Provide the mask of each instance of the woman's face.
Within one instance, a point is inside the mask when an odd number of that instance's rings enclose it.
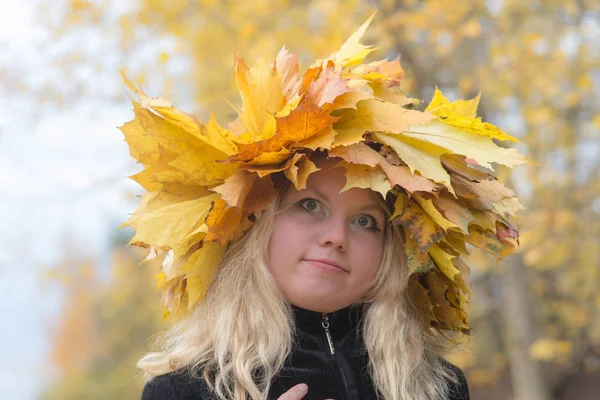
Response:
[[[339,194],[346,181],[343,168],[323,168],[309,176],[306,189],[298,191],[291,185],[283,197],[283,211],[277,215],[274,230],[269,245],[269,267],[279,287],[290,302],[298,307],[319,312],[332,312],[357,302],[372,284],[383,255],[386,215],[370,189],[353,188]]]

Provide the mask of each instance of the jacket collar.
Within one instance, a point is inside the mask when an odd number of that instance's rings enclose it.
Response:
[[[344,337],[351,332],[356,332],[362,320],[363,312],[363,304],[354,304],[336,311],[326,314],[329,321],[329,331],[334,339],[339,339]],[[294,314],[295,322],[297,329],[302,332],[308,334],[321,334],[325,331],[322,325],[323,321],[323,313],[304,309],[296,306],[292,304],[291,306]]]

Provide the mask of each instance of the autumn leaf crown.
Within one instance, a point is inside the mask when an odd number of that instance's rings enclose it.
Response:
[[[518,244],[517,230],[511,219],[521,206],[515,194],[496,180],[492,162],[511,167],[527,162],[515,149],[498,147],[492,139],[518,141],[496,127],[476,117],[479,98],[449,102],[438,89],[424,112],[413,109],[418,100],[406,97],[399,87],[405,74],[398,59],[362,63],[373,48],[359,43],[371,20],[372,15],[343,45],[340,50],[299,73],[298,56],[282,47],[273,64],[259,61],[249,68],[241,57],[236,60],[235,77],[242,101],[237,118],[224,127],[219,125],[212,114],[207,124],[176,109],[165,99],[148,97],[125,78],[126,84],[137,97],[133,102],[135,118],[121,126],[132,155],[145,169],[131,177],[146,190],[137,209],[124,225],[135,229],[131,244],[151,249],[147,259],[164,257],[158,280],[167,312],[182,313],[203,299],[228,243],[237,239],[253,226],[252,216],[269,206],[275,194],[273,175],[285,176],[298,190],[305,188],[308,176],[318,169],[310,158],[315,151],[326,151],[329,157],[336,157],[346,172],[347,183],[343,190],[355,187],[368,188],[394,199],[391,222],[399,226],[405,237],[404,246],[411,275],[409,289],[414,302],[421,310],[425,319],[436,329],[470,332],[464,306],[469,296],[469,269],[464,259],[470,246],[482,248],[499,259],[513,252]]]

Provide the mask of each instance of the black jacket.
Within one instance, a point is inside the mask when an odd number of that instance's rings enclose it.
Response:
[[[299,383],[306,383],[309,390],[304,400],[323,400],[329,398],[337,400],[377,400],[372,382],[366,369],[368,358],[360,337],[356,332],[362,315],[360,307],[350,307],[328,314],[330,343],[323,325],[323,316],[319,313],[294,307],[295,318],[298,331],[298,341],[284,367],[271,386],[269,398],[275,400],[292,387]],[[198,400],[213,399],[204,381],[193,380],[186,375],[174,372],[166,375],[159,376],[148,382],[143,391],[142,400]],[[452,391],[449,400],[469,400],[469,393],[465,378],[461,370],[448,363],[449,367],[455,370],[459,378],[459,385],[451,384]]]

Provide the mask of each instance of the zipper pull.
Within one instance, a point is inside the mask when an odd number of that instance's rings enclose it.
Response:
[[[329,321],[327,313],[323,313],[323,317],[322,326],[324,328],[327,339],[330,349],[332,355],[336,354],[335,353],[335,350],[333,344],[329,330]]]

